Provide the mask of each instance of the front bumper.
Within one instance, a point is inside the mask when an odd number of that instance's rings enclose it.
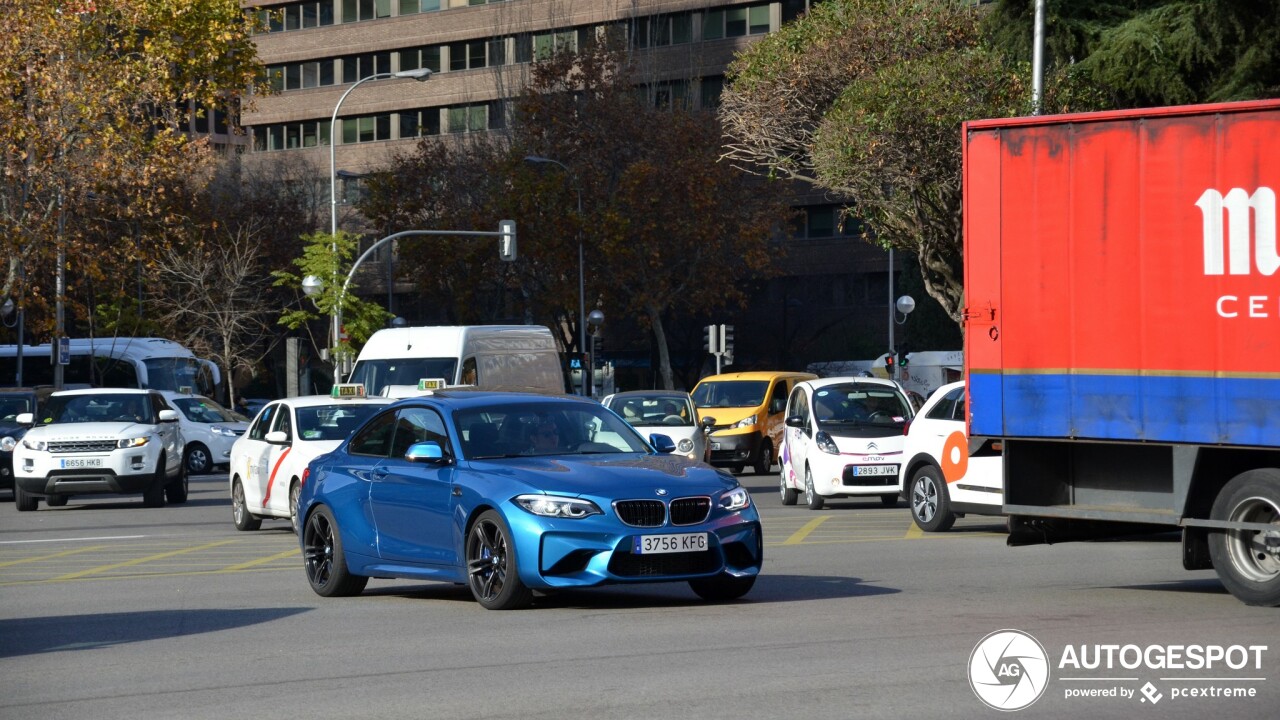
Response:
[[[707,438],[711,446],[711,464],[715,466],[728,467],[753,464],[761,443],[759,433],[748,431],[729,433],[721,431],[714,432]]]
[[[140,493],[155,481],[155,474],[151,472],[144,474],[117,474],[111,469],[96,468],[92,469],[60,470],[51,472],[47,477],[34,477],[20,476],[15,479],[16,483],[26,492],[39,495],[129,494]]]
[[[809,454],[808,459],[816,493],[825,497],[863,497],[901,494],[899,471],[901,458],[900,454],[887,455],[885,462],[862,462],[845,455],[833,455],[812,449]],[[859,465],[866,466],[889,466],[894,470],[888,475],[854,476],[854,467]]]
[[[14,454],[14,482],[26,492],[39,495],[59,494],[72,495],[118,493],[127,494],[140,493],[155,480],[160,451],[157,447],[117,449],[107,453],[84,454],[78,453],[52,453],[19,449]],[[82,464],[86,462],[98,462],[96,467],[64,467],[71,463]]]
[[[531,526],[524,518],[507,518],[512,521],[521,580],[530,587],[543,589],[588,587],[606,584],[682,581],[725,574],[744,577],[758,575],[763,561],[763,539],[759,517],[753,506],[749,510],[730,514],[695,526],[666,526],[654,528],[620,527],[614,522],[564,521],[543,524],[534,518]],[[644,555],[633,553],[634,538],[640,535],[708,532],[708,548],[704,551]]]

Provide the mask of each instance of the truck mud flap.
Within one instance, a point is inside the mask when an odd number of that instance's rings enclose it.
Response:
[[[1021,516],[1010,516],[1007,545],[1011,547],[1093,540],[1131,539],[1137,536],[1167,535],[1178,530],[1167,525],[1150,524]]]

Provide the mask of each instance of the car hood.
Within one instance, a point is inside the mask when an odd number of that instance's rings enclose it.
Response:
[[[155,425],[131,422],[92,422],[88,423],[58,423],[32,427],[27,433],[26,437],[33,440],[67,440],[74,441],[113,440],[127,435],[132,436],[154,431]]]
[[[731,425],[745,418],[756,414],[758,407],[708,407],[696,409],[699,421],[706,417],[714,418],[716,427]]]
[[[8,437],[21,438],[28,431],[28,426],[8,423],[0,423],[0,437]]]
[[[732,476],[705,465],[674,455],[640,455],[626,454],[612,457],[576,456],[554,456],[471,461],[472,470],[504,476],[508,479],[527,486],[527,491],[576,496],[639,497],[677,497],[690,494],[715,494],[729,489],[739,484]]]
[[[701,429],[695,426],[675,426],[653,425],[637,425],[633,428],[647,440],[650,435],[657,434],[665,435],[677,441],[688,438],[692,439],[697,435],[701,434]]]

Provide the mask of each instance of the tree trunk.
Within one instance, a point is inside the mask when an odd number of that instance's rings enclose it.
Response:
[[[659,363],[659,368],[662,384],[662,389],[670,390],[674,389],[673,375],[670,363],[669,351],[659,308],[652,304],[646,304],[646,310],[658,349]]]

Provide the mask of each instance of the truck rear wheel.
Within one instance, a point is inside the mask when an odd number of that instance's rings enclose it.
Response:
[[[1215,570],[1229,592],[1248,605],[1280,606],[1280,469],[1255,469],[1240,474],[1227,483],[1215,500],[1211,514],[1213,520],[1254,523],[1276,526],[1275,530],[1224,530],[1210,532],[1209,549]]]

